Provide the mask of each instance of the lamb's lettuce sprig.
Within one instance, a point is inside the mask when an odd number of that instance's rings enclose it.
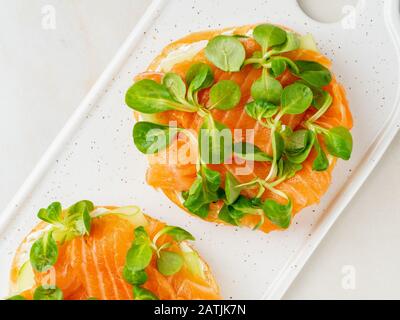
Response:
[[[34,270],[38,272],[45,272],[56,264],[58,257],[58,244],[61,244],[76,237],[90,234],[91,224],[91,219],[90,212],[94,210],[94,206],[92,202],[84,200],[75,204],[66,210],[62,210],[61,204],[57,202],[50,204],[47,208],[39,209],[38,218],[50,224],[51,228],[47,231],[37,240],[33,244],[30,251],[30,262]]]
[[[215,202],[216,202],[222,198],[223,193],[220,188],[221,180],[221,176],[219,172],[209,169],[206,164],[202,163],[197,173],[197,177],[188,192],[184,192],[182,195],[184,199],[183,205],[187,209],[192,213],[204,219],[208,216],[210,209],[210,205]]]
[[[186,83],[177,73],[168,73],[163,77],[162,84],[150,79],[144,79],[137,82],[127,91],[125,99],[128,106],[136,111],[145,114],[153,114],[171,110],[175,110],[190,113],[197,112],[202,116],[207,110],[206,106],[201,105],[199,101],[199,92],[204,89],[211,88],[210,94],[211,96],[211,109],[229,110],[233,108],[239,103],[241,96],[240,88],[233,80],[224,80],[214,84],[214,75],[210,65],[203,63],[195,63],[189,69],[186,75]]]
[[[158,300],[158,296],[142,286],[148,281],[148,276],[145,270],[150,264],[155,256],[158,271],[165,276],[171,276],[179,272],[185,264],[185,260],[182,254],[167,249],[173,245],[173,242],[165,242],[159,246],[159,239],[163,236],[169,236],[172,240],[178,244],[184,241],[195,240],[192,234],[181,228],[173,226],[167,226],[162,229],[151,239],[144,227],[140,226],[135,229],[134,234],[134,240],[130,248],[127,253],[123,272],[123,276],[126,281],[133,286],[133,294],[135,300]]]
[[[309,87],[301,83],[297,82],[282,89],[279,98],[279,104],[274,104],[273,102],[261,99],[257,99],[253,95],[254,101],[249,103],[245,109],[248,115],[258,121],[261,125],[270,129],[272,153],[272,161],[271,168],[265,180],[268,181],[272,181],[276,178],[278,171],[277,165],[280,159],[285,155],[285,150],[289,154],[290,148],[286,150],[285,147],[285,142],[282,136],[283,126],[281,120],[284,115],[294,115],[304,113],[310,106],[313,100],[313,92]],[[302,160],[304,161],[306,157]]]
[[[264,223],[266,218],[281,228],[286,228],[290,225],[292,214],[292,202],[290,198],[276,187],[286,180],[294,176],[296,172],[303,167],[300,165],[295,165],[282,159],[279,163],[279,178],[272,182],[268,182],[263,179],[259,178],[246,183],[240,184],[232,174],[227,174],[225,185],[226,201],[219,213],[219,219],[233,225],[240,226],[242,220],[246,215],[258,216],[259,222],[254,226],[254,230],[260,228]],[[279,202],[273,199],[262,200],[262,196],[267,189],[283,200]],[[243,190],[259,189],[255,198],[248,198],[240,194]]]
[[[204,63],[195,63],[189,68],[184,81],[178,74],[172,73],[167,73],[160,84],[152,80],[145,79],[134,84],[128,91],[126,95],[126,104],[133,109],[142,113],[158,113],[170,110],[174,110],[191,113],[196,112],[204,118],[203,129],[212,133],[219,131],[227,127],[225,127],[214,120],[211,113],[212,109],[229,110],[238,105],[241,99],[241,91],[239,85],[235,82],[231,80],[223,80],[214,84],[214,77],[213,72],[210,66]],[[145,121],[136,123],[133,132],[133,139],[138,150],[145,154],[154,154],[168,147],[179,133],[187,134],[187,136],[192,137],[185,129]],[[210,87],[210,97],[208,105],[202,105],[199,100],[199,92]],[[215,134],[211,134],[210,139],[212,140]],[[219,149],[214,148],[214,152],[219,152]]]
[[[33,300],[63,300],[64,298],[63,292],[58,287],[54,286],[39,286],[34,290],[33,295]],[[27,300],[24,296],[20,295],[15,295],[5,299],[8,300]]]

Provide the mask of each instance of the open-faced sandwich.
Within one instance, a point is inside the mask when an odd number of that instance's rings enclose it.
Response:
[[[105,207],[96,207],[89,201],[80,201],[64,211],[59,203],[52,203],[48,208],[39,210],[38,216],[42,221],[26,238],[18,249],[13,262],[11,274],[11,299],[58,300],[85,300],[89,299],[112,300],[151,300],[160,299],[164,300],[187,299],[219,299],[219,289],[207,265],[188,243],[193,237],[190,233],[179,227],[168,226],[163,223],[143,214],[139,208],[134,206],[117,208]]]
[[[301,36],[287,29],[269,24],[261,24],[192,34],[167,46],[146,71],[136,77],[135,82],[126,95],[126,103],[141,121],[136,123],[133,133],[134,143],[141,152],[149,155],[148,183],[155,188],[159,188],[174,202],[190,213],[210,221],[259,229],[265,232],[288,228],[294,215],[304,208],[319,202],[330,185],[332,171],[338,158],[349,160],[353,143],[350,132],[353,122],[344,90],[330,71],[331,61],[319,52],[311,35]]]

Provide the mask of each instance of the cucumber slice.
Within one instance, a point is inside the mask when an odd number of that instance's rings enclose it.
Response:
[[[207,45],[207,41],[200,41],[195,43],[182,47],[172,52],[166,57],[163,60],[160,64],[159,69],[163,72],[170,72],[173,67],[177,64],[184,61],[192,60],[195,55],[202,49]]]
[[[156,114],[140,114],[141,120],[154,123],[159,124],[161,124],[158,119],[157,120]]]
[[[203,262],[197,253],[190,248],[184,241],[180,245],[183,254],[184,262],[187,267],[191,273],[202,278],[203,279],[205,279],[204,268],[204,264]]]
[[[306,34],[306,35],[301,37],[300,40],[300,48],[302,49],[314,51],[319,53],[316,43],[312,35],[313,34]]]
[[[129,221],[136,227],[143,226],[147,226],[148,222],[146,218],[138,206],[127,206],[126,207],[122,207],[112,210],[102,212],[97,214],[95,213],[92,218],[99,218],[103,216],[110,215],[116,215]]]
[[[21,267],[18,272],[18,275],[16,283],[16,291],[19,293],[23,292],[32,288],[35,286],[35,277],[33,269],[30,263],[30,261],[26,261]]]

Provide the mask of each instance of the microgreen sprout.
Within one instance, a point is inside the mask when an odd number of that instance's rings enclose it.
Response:
[[[172,247],[174,243],[179,244],[184,241],[195,240],[191,234],[182,228],[173,226],[166,226],[157,233],[151,240],[143,225],[135,229],[134,233],[135,237],[130,249],[127,252],[123,274],[125,280],[129,283],[134,286],[133,292],[135,300],[159,299],[153,293],[142,287],[148,281],[148,276],[145,270],[150,264],[153,258],[153,254],[155,253],[157,268],[160,273],[166,276],[170,276],[175,274],[180,271],[185,263],[182,253],[171,250],[166,250]],[[163,243],[159,245],[161,237],[169,237],[169,239],[164,239]]]
[[[61,244],[66,240],[70,240],[78,236],[83,236],[90,233],[91,221],[90,213],[94,208],[93,203],[85,200],[75,204],[66,210],[62,210],[61,204],[57,202],[53,203],[46,208],[40,209],[38,215],[40,219],[50,224],[52,227],[37,240],[33,244],[30,251],[30,262],[34,270],[38,272],[44,272],[50,269],[57,262],[58,256],[58,243]]]

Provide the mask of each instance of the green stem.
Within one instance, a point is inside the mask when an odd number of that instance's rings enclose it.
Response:
[[[199,149],[197,136],[196,138],[193,133],[189,130],[191,129],[181,129],[180,132],[181,132],[187,136],[189,140],[193,145],[197,144]],[[201,156],[199,161],[197,161],[196,166],[197,171],[201,170],[200,169],[201,163]]]
[[[153,237],[152,243],[151,241],[151,246],[156,253],[159,258],[160,256],[160,251],[172,245],[168,242],[163,244],[159,247],[158,248],[157,243],[160,237],[165,234],[166,230],[166,228],[165,228],[161,230]]]
[[[200,107],[197,112],[199,116],[203,118],[209,115],[210,115],[210,110],[206,109],[202,107]]]
[[[184,103],[171,103],[171,106],[173,106],[175,110],[185,112],[197,112],[199,108],[198,106],[195,106],[186,102]]]
[[[251,189],[257,185],[258,183],[259,187],[259,190],[257,195],[256,198],[260,199],[267,189],[281,197],[287,200],[289,199],[287,195],[283,192],[275,188],[276,186],[280,184],[286,180],[286,177],[284,177],[272,182],[268,182],[259,178],[256,179],[246,183],[236,186],[236,188],[244,189],[245,188]]]
[[[264,120],[260,118],[259,120],[258,118],[258,122],[261,123],[259,124],[266,128],[271,129],[272,129],[273,125],[274,125],[272,121],[270,120],[272,119],[265,119],[265,122],[261,120]]]
[[[306,125],[309,123],[311,124],[318,120],[319,118],[325,114],[325,113],[329,108],[332,104],[333,100],[331,96],[329,95],[330,98],[326,101],[322,107],[311,117],[307,120]]]
[[[271,137],[273,157],[271,168],[269,173],[265,180],[265,181],[269,181],[273,179],[276,175],[277,155],[276,145],[276,141],[275,137],[276,127],[274,126],[271,130]]]
[[[197,108],[201,108],[204,106],[200,105],[200,104],[198,100],[198,92],[199,94],[198,90],[196,93],[195,91],[194,102],[195,106],[199,107]]]
[[[318,134],[320,133],[324,134],[328,134],[329,132],[329,130],[320,126],[315,124],[316,123],[308,123],[308,120],[306,124],[305,124],[308,129]]]
[[[261,66],[264,62],[264,59],[260,58],[249,58],[244,61],[243,66],[245,66],[251,64],[261,64]]]
[[[241,189],[242,188],[250,188],[255,186],[260,183],[258,178],[256,179],[246,183],[235,186],[235,188]]]
[[[259,190],[257,195],[256,198],[261,198],[265,191],[267,189],[282,197],[286,199],[288,199],[287,195],[281,191],[274,188],[286,180],[286,177],[282,177],[282,178],[272,182],[268,182],[264,180],[258,178],[249,182],[239,185],[236,186],[236,188],[244,189],[245,188],[251,189],[257,185],[258,184],[260,189]]]
[[[258,193],[256,197],[257,198],[261,198],[265,191],[265,188],[263,184],[260,184],[260,188]]]
[[[263,54],[263,59],[266,60],[267,60],[272,56],[270,51],[268,51]]]
[[[277,127],[281,118],[283,117],[285,113],[284,110],[281,110],[276,116],[274,119],[274,123],[273,121],[275,127]]]
[[[171,246],[171,243],[167,242],[169,243],[165,243],[158,248],[156,249],[156,253],[158,258],[160,257],[160,253],[162,250]]]
[[[264,186],[269,190],[274,193],[283,198],[287,200],[289,200],[288,196],[283,192],[273,187],[271,184],[267,183]]]
[[[164,234],[164,230],[166,229],[163,229],[159,231],[153,238],[152,245],[153,243],[153,249],[154,247],[156,251],[157,249],[157,242],[160,237]]]
[[[261,198],[261,197],[265,191],[264,182],[262,179],[258,178],[255,179],[249,182],[239,185],[238,185],[234,188],[243,189],[252,189],[258,185],[259,186],[259,190],[257,195],[256,198]]]
[[[270,120],[265,123],[259,120],[259,123],[263,126],[269,128],[271,131],[271,138],[273,157],[272,163],[270,171],[265,180],[265,181],[269,181],[276,177],[276,173],[277,161],[276,154],[277,156],[276,144],[275,133],[278,128],[280,125],[280,120],[284,114],[284,110],[281,110],[275,117],[273,121]]]
[[[268,184],[272,187],[274,187],[280,184],[286,180],[286,176],[284,177],[283,177],[280,179],[274,181]]]
[[[260,216],[260,220],[257,224],[253,229],[253,231],[257,230],[264,224],[265,220],[265,216],[263,212],[262,212],[258,214]]]
[[[270,61],[279,60],[284,60],[293,70],[295,74],[298,74],[299,72],[299,70],[296,64],[290,59],[286,57],[282,56],[278,56],[270,58]]]

